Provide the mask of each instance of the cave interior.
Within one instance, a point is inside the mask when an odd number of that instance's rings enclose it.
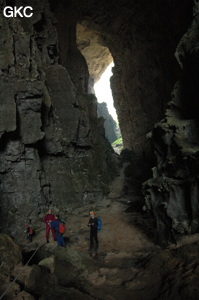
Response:
[[[31,18],[6,18],[0,15],[0,159],[0,243],[2,247],[0,264],[3,271],[1,277],[3,284],[2,293],[13,281],[15,285],[7,299],[62,299],[96,299],[111,300],[128,299],[154,299],[196,299],[199,294],[197,283],[199,272],[197,260],[199,225],[199,111],[198,97],[199,93],[199,1],[147,0],[100,1],[92,0],[32,0],[33,14]],[[114,63],[110,84],[123,142],[123,149],[120,155],[116,154],[106,136],[105,117],[97,114],[98,103],[94,91],[94,86],[111,62]],[[40,245],[44,231],[42,220],[44,215],[49,208],[72,223],[69,225],[70,237],[65,237],[69,248],[56,250],[52,245]],[[83,225],[92,208],[103,215],[106,229],[101,235],[104,247],[100,255],[90,256],[81,253],[87,246],[86,232]],[[115,226],[118,221],[123,229],[117,231],[121,244],[116,244],[117,234],[111,241],[107,213]],[[24,224],[29,224],[34,228],[35,237],[30,245],[24,242]],[[136,242],[130,238],[127,242],[123,236],[123,230],[137,237]],[[117,216],[121,213],[128,220],[127,224]],[[21,275],[19,263],[26,271],[26,276]],[[26,6],[27,0],[21,0],[20,5]],[[19,5],[17,0],[6,5]],[[82,219],[77,226],[72,222],[77,222],[81,215]],[[36,255],[30,265],[29,257]],[[139,282],[146,279],[146,287]],[[46,296],[47,289],[51,291],[50,296]],[[6,4],[1,0],[1,8]],[[35,278],[41,278],[40,284]]]

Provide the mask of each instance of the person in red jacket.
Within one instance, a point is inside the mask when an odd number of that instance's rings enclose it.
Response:
[[[51,212],[53,211],[49,209],[46,215],[44,216],[43,221],[46,225],[46,240],[48,244],[49,242],[49,235],[51,230],[52,235],[54,240],[56,240],[55,232],[53,228],[50,225],[50,223],[55,221],[56,220],[55,215]]]

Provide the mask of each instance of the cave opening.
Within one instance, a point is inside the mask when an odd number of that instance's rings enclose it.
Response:
[[[112,68],[114,65],[115,64],[111,63],[102,75],[99,81],[95,83],[94,87],[95,93],[97,97],[99,103],[106,102],[107,104],[108,110],[109,112],[112,116],[115,121],[118,119],[116,110],[114,106],[111,88],[110,83],[110,78],[112,75]]]
[[[199,159],[198,84],[198,60],[199,2],[191,0],[196,4],[193,26],[188,30],[187,25],[191,17],[188,0],[136,1],[127,0],[119,1],[74,0],[42,1],[42,5],[33,0],[35,15],[32,21],[18,19],[14,23],[8,20],[2,23],[1,84],[0,136],[2,134],[0,150],[0,195],[1,208],[0,245],[1,251],[0,268],[1,292],[10,284],[9,280],[16,284],[6,299],[102,299],[125,300],[131,298],[138,299],[195,299],[199,294],[198,284],[199,216]],[[113,75],[110,81],[125,148],[120,156],[115,154],[104,137],[103,120],[98,119],[96,111],[97,101],[94,95],[95,84],[100,81],[106,69],[114,59]],[[66,221],[66,249],[59,248],[54,239],[45,244],[46,224],[42,221],[49,207]],[[88,223],[90,210],[102,219],[103,227],[99,235],[99,247],[90,252]],[[32,243],[25,241],[24,228],[27,219],[36,231]],[[175,60],[174,51],[181,38],[176,54],[182,63],[182,73]],[[79,17],[81,21],[77,28],[82,33],[76,37],[76,24]],[[48,4],[52,4],[55,14],[51,14]]]
[[[111,144],[115,152],[119,154],[123,148],[123,143],[120,128],[118,119],[117,112],[114,106],[114,100],[112,94],[111,85],[110,81],[113,74],[112,71],[113,66],[114,68],[114,63],[112,62],[107,68],[100,78],[95,84],[94,87],[94,91],[97,98],[98,104],[98,110],[97,108],[98,117],[103,117],[104,121],[105,135]]]
[[[93,31],[88,25],[86,21],[81,21],[81,23],[77,24],[76,31],[76,38],[77,46],[80,51],[84,57],[86,61],[88,67],[89,77],[89,92],[95,94],[98,102],[97,108],[98,118],[102,117],[104,121],[105,136],[109,141],[115,151],[119,154],[123,148],[123,142],[117,113],[116,109],[114,105],[114,101],[111,84],[111,77],[113,76],[112,69],[114,66],[113,58],[111,53],[109,49],[104,44],[104,42],[97,32]]]

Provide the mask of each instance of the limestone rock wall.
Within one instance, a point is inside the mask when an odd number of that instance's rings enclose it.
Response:
[[[199,167],[199,131],[198,114],[199,70],[198,66],[199,62],[198,49],[199,43],[198,39],[199,23],[198,4],[196,3],[194,13],[195,11],[194,19],[186,34],[182,38],[177,47],[175,55],[182,69],[181,79],[176,83],[172,93],[172,97],[169,103],[165,118],[160,122],[156,124],[150,136],[152,138],[155,148],[155,152],[157,159],[157,164],[153,171],[153,178],[149,180],[144,184],[144,188],[146,199],[146,205],[156,216],[160,242],[164,247],[169,239],[172,243],[175,234],[187,234],[194,233],[199,231],[199,224],[198,220],[199,214],[199,183],[198,179],[199,175],[198,171]]]
[[[117,141],[116,129],[117,125],[115,121],[111,115],[110,116],[107,106],[108,105],[104,102],[100,103],[98,103],[98,108],[97,113],[98,111],[98,116],[103,118],[104,120],[105,135],[107,139],[108,139],[110,143],[113,143],[116,139]]]
[[[143,158],[151,158],[151,149],[146,139],[146,133],[152,129],[154,123],[161,119],[173,85],[181,70],[173,55],[177,43],[186,30],[192,17],[192,2],[184,0],[179,5],[179,1],[133,1],[129,0],[119,1],[72,0],[62,1],[34,0],[31,4],[35,10],[32,19],[20,18],[5,19],[1,13],[0,20],[0,88],[0,182],[1,220],[14,236],[19,230],[15,224],[23,224],[30,221],[37,223],[49,205],[59,208],[102,198],[103,193],[108,192],[108,185],[114,172],[114,159],[112,150],[104,137],[104,131],[101,120],[97,119],[97,102],[95,97],[87,92],[93,89],[88,87],[92,82],[85,59],[76,45],[76,24],[81,22],[99,36],[99,43],[110,50],[115,64],[112,80],[112,88],[125,148],[132,149],[141,164],[145,164]],[[169,167],[164,172],[164,159],[167,165],[167,149],[169,144],[169,153],[180,153],[182,147],[189,148],[197,146],[197,89],[198,84],[197,57],[197,17],[198,9],[196,4],[194,24],[181,41],[176,53],[179,64],[184,70],[180,81],[176,86],[174,92],[174,100],[166,120],[155,127],[153,136],[156,145],[160,144],[163,149],[157,151],[159,171],[153,170],[157,177],[165,176],[180,180],[186,175],[178,175],[188,169],[187,174],[192,174],[191,163],[185,169],[181,167],[180,154],[174,169],[168,173]],[[180,220],[193,220],[189,207],[185,209],[189,216],[184,218],[184,212]],[[92,76],[97,78],[99,72],[98,67]],[[173,144],[173,133],[178,141]],[[189,221],[184,228],[190,228]],[[19,5],[27,5],[24,0]],[[198,182],[194,176],[194,186]],[[163,142],[158,140],[161,135]],[[172,165],[169,158],[168,166]],[[183,145],[177,145],[184,140]],[[181,119],[189,123],[184,124]]]
[[[86,21],[84,26],[84,22],[81,22],[81,24],[77,24],[77,32],[76,36],[77,42],[77,46],[87,61],[90,78],[91,79],[93,83],[95,83],[99,80],[101,76],[105,71],[108,65],[110,65],[113,59],[111,54],[108,48],[105,46],[103,40],[102,42],[99,34],[98,34],[87,26],[87,22]]]
[[[1,209],[0,216],[1,221],[0,229],[16,237],[21,235],[24,229],[23,225],[29,222],[36,226],[41,223],[41,218],[49,205],[59,210],[66,210],[89,201],[98,201],[109,191],[108,185],[114,173],[114,158],[112,149],[104,136],[104,132],[97,115],[97,101],[94,95],[87,95],[88,75],[87,66],[83,57],[76,47],[75,40],[76,21],[73,8],[67,0],[64,12],[62,8],[62,2],[54,8],[47,0],[39,1],[34,0],[30,3],[34,9],[34,16],[29,19],[11,18],[7,19],[0,15],[0,45],[0,84],[1,88],[0,97],[0,198]]]
[[[10,284],[10,275],[13,271],[15,266],[20,264],[20,263],[22,259],[22,255],[20,249],[20,247],[16,244],[14,242],[11,238],[3,234],[0,234],[0,266],[1,270],[0,275],[1,284],[0,288],[0,292],[2,299],[7,298],[7,294],[5,297],[5,291],[8,287]],[[14,299],[14,297],[9,297],[10,299]],[[15,296],[16,298],[16,293]]]
[[[113,75],[111,79],[111,83],[114,101],[123,138],[124,147],[134,151],[139,156],[151,156],[150,144],[146,140],[146,133],[152,130],[154,124],[162,118],[173,86],[178,77],[179,67],[174,58],[174,51],[179,40],[186,30],[190,23],[192,16],[192,2],[185,0],[180,3],[176,1],[156,1],[152,0],[146,1],[134,1],[130,0],[118,1],[113,0],[107,1],[81,0],[75,1],[80,12],[79,19],[86,28],[90,28],[100,36],[100,42],[109,49],[113,57],[114,62]],[[99,70],[96,67],[96,77]]]

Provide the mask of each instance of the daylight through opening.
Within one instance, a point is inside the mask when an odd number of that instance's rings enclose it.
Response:
[[[76,41],[78,49],[80,50],[86,61],[88,67],[89,77],[89,93],[95,93],[98,100],[98,116],[104,118],[105,136],[109,141],[116,152],[120,153],[123,147],[123,143],[121,135],[116,111],[114,107],[112,93],[110,85],[110,77],[112,76],[113,58],[108,48],[104,45],[103,41],[96,31],[93,31],[88,25],[86,19],[80,23],[82,24],[77,24],[76,31]]]
[[[97,98],[98,102],[98,115],[99,117],[103,117],[105,121],[104,120],[105,135],[106,137],[112,145],[113,149],[119,154],[123,148],[123,144],[120,130],[118,120],[116,109],[115,110],[110,83],[110,78],[112,75],[112,68],[114,65],[113,61],[107,68],[98,81],[95,83],[94,88],[95,94]]]

